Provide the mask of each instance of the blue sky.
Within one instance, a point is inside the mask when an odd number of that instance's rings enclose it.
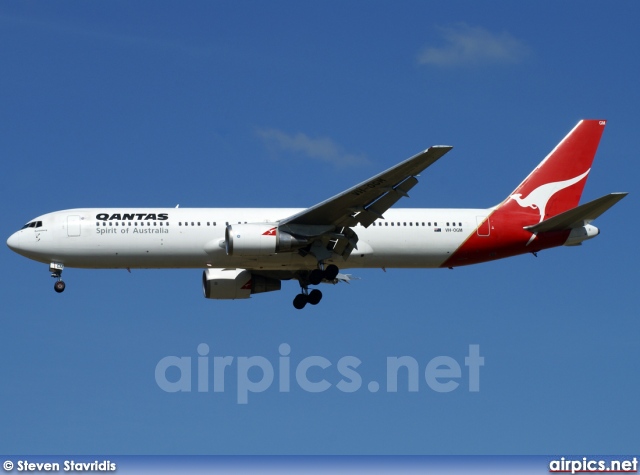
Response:
[[[427,171],[402,207],[488,207],[502,200],[582,117],[609,120],[582,200],[621,190],[631,194],[596,222],[602,235],[578,248],[562,248],[473,267],[451,270],[353,270],[361,280],[325,289],[322,304],[299,312],[290,305],[298,285],[285,281],[282,291],[234,302],[204,300],[198,270],[134,271],[65,270],[66,293],[54,294],[46,266],[2,250],[2,357],[0,361],[0,447],[4,453],[229,454],[449,454],[636,453],[637,444],[639,376],[638,263],[632,239],[640,230],[633,217],[637,208],[639,35],[637,2],[288,2],[4,2],[0,7],[0,65],[2,235],[6,237],[32,218],[50,211],[76,207],[161,206],[202,207],[303,207],[313,205],[434,144],[453,144],[454,150]],[[279,392],[277,381],[266,391],[249,395],[249,404],[238,404],[234,363],[223,393],[197,392],[195,363],[201,343],[208,345],[211,365],[215,356],[261,356],[278,368],[280,344],[289,344],[291,368],[308,356],[324,356],[333,366],[309,374],[333,384],[326,392],[308,393],[293,383],[290,393]],[[431,390],[422,377],[418,392],[410,392],[401,377],[398,393],[368,391],[369,381],[384,382],[386,358],[406,355],[418,361],[421,373],[434,357],[447,356],[461,364],[460,387],[446,394]],[[193,358],[193,392],[166,393],[155,383],[155,366],[168,355]],[[358,357],[363,386],[353,394],[338,391],[337,361],[346,356]],[[470,345],[479,345],[485,363],[480,372],[480,392],[471,392],[464,363]]]

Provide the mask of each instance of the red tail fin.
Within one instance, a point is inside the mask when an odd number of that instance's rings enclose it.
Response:
[[[514,191],[511,195],[492,211],[462,245],[441,266],[448,267],[472,264],[540,250],[566,244],[570,231],[565,229],[542,232],[540,236],[531,229],[541,222],[577,206],[592,164],[606,121],[600,120],[582,120],[570,132]]]
[[[573,208],[577,206],[587,179],[606,121],[602,120],[582,120],[574,128],[528,176],[500,206],[506,206],[512,201],[516,202],[521,208],[530,208],[531,213],[539,214],[539,222]]]

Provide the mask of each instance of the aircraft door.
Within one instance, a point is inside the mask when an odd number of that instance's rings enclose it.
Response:
[[[80,216],[75,215],[71,215],[67,217],[67,233],[68,237],[77,237],[81,235],[81,223]]]
[[[490,235],[490,220],[488,216],[476,216],[477,228],[477,234],[482,237],[486,237]]]

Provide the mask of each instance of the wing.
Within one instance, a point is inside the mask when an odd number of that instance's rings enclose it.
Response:
[[[359,223],[367,227],[398,201],[402,196],[408,196],[407,192],[418,182],[416,175],[431,165],[451,149],[451,146],[434,146],[355,186],[299,213],[280,221],[280,225],[313,225],[354,226]]]
[[[351,227],[360,224],[365,227],[369,226],[401,198],[408,197],[408,191],[418,183],[416,176],[450,150],[452,146],[434,146],[349,189],[301,212],[280,221],[278,227],[289,234],[307,239],[311,244],[305,249],[298,252],[312,254],[320,261],[328,258],[335,253],[346,259],[357,245],[358,237]]]

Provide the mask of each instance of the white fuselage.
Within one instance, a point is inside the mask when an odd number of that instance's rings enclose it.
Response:
[[[230,209],[212,208],[159,208],[97,209],[72,209],[47,214],[34,219],[40,226],[24,228],[9,238],[23,256],[45,263],[58,262],[67,267],[92,268],[235,268],[273,270],[312,269],[317,268],[317,260],[310,255],[303,257],[296,251],[257,257],[228,256],[224,246],[225,230],[228,224],[249,223],[275,223],[279,220],[298,213],[301,209],[265,208]],[[392,209],[368,228],[357,226],[353,227],[359,238],[356,249],[347,260],[334,256],[339,268],[427,268],[440,267],[471,235],[479,232],[478,225],[492,211],[485,209]]]

